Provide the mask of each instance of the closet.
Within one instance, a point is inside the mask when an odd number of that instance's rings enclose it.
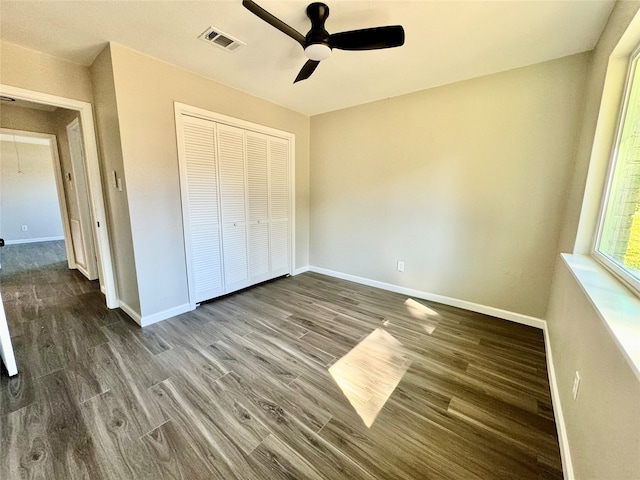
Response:
[[[190,300],[193,307],[198,303],[267,280],[291,273],[292,233],[292,195],[291,191],[293,135],[181,105],[176,103],[176,125],[180,172],[184,232]]]

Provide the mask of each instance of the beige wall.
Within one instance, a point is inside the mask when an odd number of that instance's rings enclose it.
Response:
[[[588,54],[579,55],[313,117],[311,123],[311,265],[473,303],[537,317],[544,316],[556,255],[566,190],[571,172]],[[405,261],[405,273],[396,272],[396,261]]]
[[[91,103],[93,100],[89,73],[86,67],[13,44],[5,42],[0,42],[0,83],[11,86],[78,100]]]
[[[1,140],[0,148],[0,236],[9,242],[16,241],[57,238],[63,236],[62,222],[58,200],[51,147],[48,143],[45,145]],[[25,233],[21,229],[21,225],[26,225],[28,229]]]
[[[640,471],[640,384],[605,325],[564,263],[560,259],[553,283],[553,291],[548,314],[548,324],[555,371],[565,425],[568,437],[575,478],[581,480],[598,480],[605,479],[628,480],[637,479]],[[572,397],[573,376],[576,370],[580,372],[581,380],[578,398],[574,401]]]
[[[558,258],[548,311],[546,315],[557,383],[576,478],[593,480],[608,479],[636,479],[640,470],[640,384],[613,340],[609,331],[567,268],[562,259]],[[561,251],[589,253],[594,226],[594,212],[586,211],[579,227],[588,169],[590,178],[601,178],[596,199],[586,198],[586,210],[596,209],[603,186],[602,173],[593,174],[594,169],[606,169],[607,160],[589,168],[609,57],[623,33],[640,7],[640,1],[617,3],[593,55],[588,77],[583,120],[572,185],[569,191],[561,245]],[[578,399],[574,401],[571,394],[575,370],[580,371],[582,378]],[[611,140],[605,145],[596,145],[596,149],[610,150]],[[616,101],[608,102],[616,118]]]
[[[0,126],[3,128],[50,134],[55,135],[56,131],[55,120],[51,112],[20,107],[4,102],[0,104]]]
[[[124,178],[124,164],[121,143],[119,118],[110,49],[106,47],[92,64],[90,71],[94,95],[94,108],[104,192],[112,250],[112,254],[119,300],[124,303],[134,312],[140,314],[140,302],[136,264],[134,253],[127,190],[119,191],[110,182],[113,170]]]
[[[111,44],[111,52],[117,102],[117,111],[124,163],[124,183],[128,200],[142,314],[148,316],[187,304],[188,300],[174,113],[174,100],[183,103],[293,133],[296,137],[296,267],[308,265],[308,212],[309,118],[305,116],[222,85],[158,60],[120,46]],[[96,108],[101,106],[96,98]]]

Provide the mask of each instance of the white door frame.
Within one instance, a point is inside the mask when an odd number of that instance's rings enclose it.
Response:
[[[117,308],[119,305],[110,245],[105,205],[102,187],[102,181],[97,146],[92,105],[86,102],[1,84],[0,85],[0,95],[54,106],[72,110],[79,112],[81,125],[82,136],[85,148],[85,157],[90,206],[95,225],[93,225],[97,242],[96,247],[98,261],[100,285],[106,297],[106,304],[108,308]]]
[[[40,138],[48,140],[52,159],[55,182],[62,223],[68,267],[71,269],[76,269],[75,256],[73,250],[69,219],[66,198],[64,193],[63,180],[61,165],[58,153],[57,140],[55,135],[29,131],[0,128],[0,133],[10,135],[25,137]]]

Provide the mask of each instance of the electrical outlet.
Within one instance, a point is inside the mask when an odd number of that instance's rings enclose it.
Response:
[[[572,392],[573,400],[576,400],[577,398],[579,388],[581,379],[581,377],[578,371],[577,372],[576,370],[574,379]]]
[[[398,261],[397,264],[397,270],[400,272],[404,272],[405,265],[404,261]]]
[[[28,231],[28,229],[27,225],[22,225],[21,230],[22,228],[23,233],[24,232]]]

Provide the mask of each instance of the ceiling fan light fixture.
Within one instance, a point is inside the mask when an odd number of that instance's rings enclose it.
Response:
[[[305,36],[251,0],[242,0],[243,6],[252,13],[264,21],[291,38],[301,45],[308,60],[301,69],[294,83],[307,79],[316,69],[321,61],[327,59],[331,54],[333,48],[344,50],[373,50],[397,47],[404,44],[404,28],[400,25],[374,27],[329,34],[324,26],[329,14],[329,8],[325,3],[316,2],[309,4],[306,11],[308,17],[311,22],[311,28]]]
[[[306,57],[312,60],[317,61],[321,61],[326,59],[330,57],[332,50],[328,45],[319,43],[317,44],[313,44],[306,46],[304,50]]]

